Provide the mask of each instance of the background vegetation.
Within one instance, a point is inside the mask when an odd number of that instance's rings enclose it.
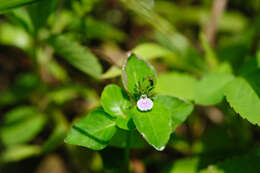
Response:
[[[162,151],[158,151],[144,143],[136,143],[130,154],[130,169],[136,173],[155,172],[174,173],[260,173],[260,150],[259,146],[260,128],[260,62],[259,39],[260,19],[259,12],[260,0],[119,0],[0,0],[0,143],[0,172],[7,173],[17,172],[50,173],[76,173],[123,172],[119,169],[124,163],[124,149],[126,138],[113,139],[107,148],[101,151],[96,151],[63,143],[72,124],[96,108],[100,106],[100,95],[106,84],[115,83],[122,86],[121,75],[122,60],[130,50],[148,61],[156,68],[158,78],[156,92],[175,96],[194,104],[194,109],[185,122],[176,128],[166,148]]]

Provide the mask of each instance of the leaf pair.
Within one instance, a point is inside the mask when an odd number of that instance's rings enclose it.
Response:
[[[106,86],[101,95],[101,104],[103,108],[95,110],[86,117],[75,123],[66,139],[67,143],[84,146],[93,149],[98,150],[102,149],[109,144],[110,141],[116,132],[117,128],[130,131],[136,128],[148,143],[158,150],[163,150],[165,147],[169,139],[171,134],[179,124],[183,122],[191,112],[194,109],[192,104],[171,96],[159,95],[152,97],[151,98],[154,104],[153,108],[149,111],[141,112],[136,105],[136,100],[143,94],[150,95],[157,82],[155,71],[152,66],[132,53],[127,59],[123,67],[122,78],[124,86],[127,91],[126,92],[118,86],[113,84]]]

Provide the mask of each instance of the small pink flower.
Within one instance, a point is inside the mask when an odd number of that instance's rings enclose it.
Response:
[[[147,97],[146,95],[142,95],[138,101],[137,102],[137,106],[140,111],[147,111],[152,109],[153,105],[153,104],[152,100]]]

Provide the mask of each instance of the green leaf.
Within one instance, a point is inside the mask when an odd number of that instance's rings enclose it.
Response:
[[[195,88],[195,101],[197,104],[206,105],[213,105],[219,103],[223,100],[224,96],[224,89],[227,84],[234,78],[233,75],[229,74],[223,74],[217,73],[219,74],[210,74],[206,76],[200,81],[197,84]]]
[[[133,119],[137,129],[142,135],[149,144],[153,146],[156,150],[162,151],[165,147],[170,137],[172,130],[171,112],[164,106],[154,101],[154,105],[151,111],[145,112],[143,112],[139,111],[137,107],[134,107],[131,113],[132,113]]]
[[[0,139],[2,143],[6,146],[8,146],[25,143],[31,141],[42,129],[43,128],[46,121],[46,116],[40,113],[33,107],[26,106],[22,106],[12,110],[6,114],[2,125],[0,129]]]
[[[159,75],[158,80],[158,85],[156,89],[157,94],[158,93],[167,94],[181,98],[191,100],[195,99],[194,98],[194,92],[197,80],[192,76],[187,74],[179,73],[175,72],[171,72],[169,73],[165,73],[161,75]]]
[[[106,86],[103,91],[101,97],[101,104],[105,111],[109,114],[114,117],[127,117],[127,115],[123,112],[126,112],[124,111],[130,108],[131,104],[128,98],[128,96],[126,92],[118,86],[114,84],[109,84],[111,85]]]
[[[83,118],[74,124],[65,140],[66,143],[71,144],[82,146],[95,150],[100,150],[106,147],[116,131],[116,123],[112,120],[110,116],[101,109],[96,109],[96,110],[92,112],[87,116]]]
[[[136,54],[140,56],[145,58],[146,59],[152,59],[161,57],[171,55],[174,53],[169,50],[155,43],[144,43],[142,44],[141,44],[134,48],[132,51]]]
[[[0,12],[3,12],[9,10],[13,8],[15,8],[31,3],[38,1],[39,0],[0,0]]]
[[[260,108],[260,99],[256,92],[248,82],[244,79],[240,77],[237,77],[226,86],[224,92],[225,96],[231,107],[244,118],[245,118],[250,122],[254,124],[260,125],[260,120],[259,116]]]
[[[86,48],[85,48],[79,44],[74,40],[70,39],[65,36],[59,36],[57,37],[53,37],[48,40],[48,43],[54,48],[55,52],[64,58],[71,64],[78,69],[87,74],[95,78],[99,78],[102,72],[102,68],[96,57]]]
[[[6,45],[15,46],[22,49],[26,50],[27,49],[31,46],[32,41],[30,37],[21,27],[16,27],[18,26],[7,23],[3,22],[1,23],[0,32],[0,43]]]
[[[155,71],[153,67],[145,61],[134,54],[130,54],[128,58],[126,58],[123,68],[122,73],[122,79],[124,86],[128,92],[129,91],[132,94],[141,92],[147,90],[147,87],[151,87],[155,86],[157,80]]]
[[[129,110],[131,106],[131,102],[129,101],[127,93],[122,89],[118,86],[114,84],[113,84],[106,86],[103,91],[101,97],[101,104],[105,111],[106,112],[112,116],[118,119],[116,121],[118,127],[126,130],[133,129],[134,127],[134,123],[133,125],[132,119],[129,114]]]
[[[199,161],[201,161],[197,158],[183,158],[185,159],[180,159],[175,161],[164,173],[197,173],[198,165],[199,167]]]
[[[32,22],[34,26],[35,32],[37,32],[39,28],[41,28],[46,22],[49,16],[54,10],[57,5],[59,0],[41,0],[29,6],[28,9]]]
[[[160,95],[158,95],[154,97],[154,101],[157,103],[164,105],[171,113],[172,123],[173,131],[175,130],[177,126],[184,122],[191,113],[193,110],[193,106],[190,102],[184,101],[172,96]]]
[[[11,147],[7,149],[3,152],[1,153],[0,158],[0,163],[14,162],[18,162],[19,161],[30,157],[39,155],[41,150],[41,148],[40,146],[32,145],[20,145],[12,147]]]

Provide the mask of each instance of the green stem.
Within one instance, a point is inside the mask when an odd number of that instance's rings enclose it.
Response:
[[[129,173],[130,172],[129,167],[129,159],[131,147],[131,133],[133,132],[129,131],[127,138],[127,141],[125,149],[125,169],[126,173]]]

